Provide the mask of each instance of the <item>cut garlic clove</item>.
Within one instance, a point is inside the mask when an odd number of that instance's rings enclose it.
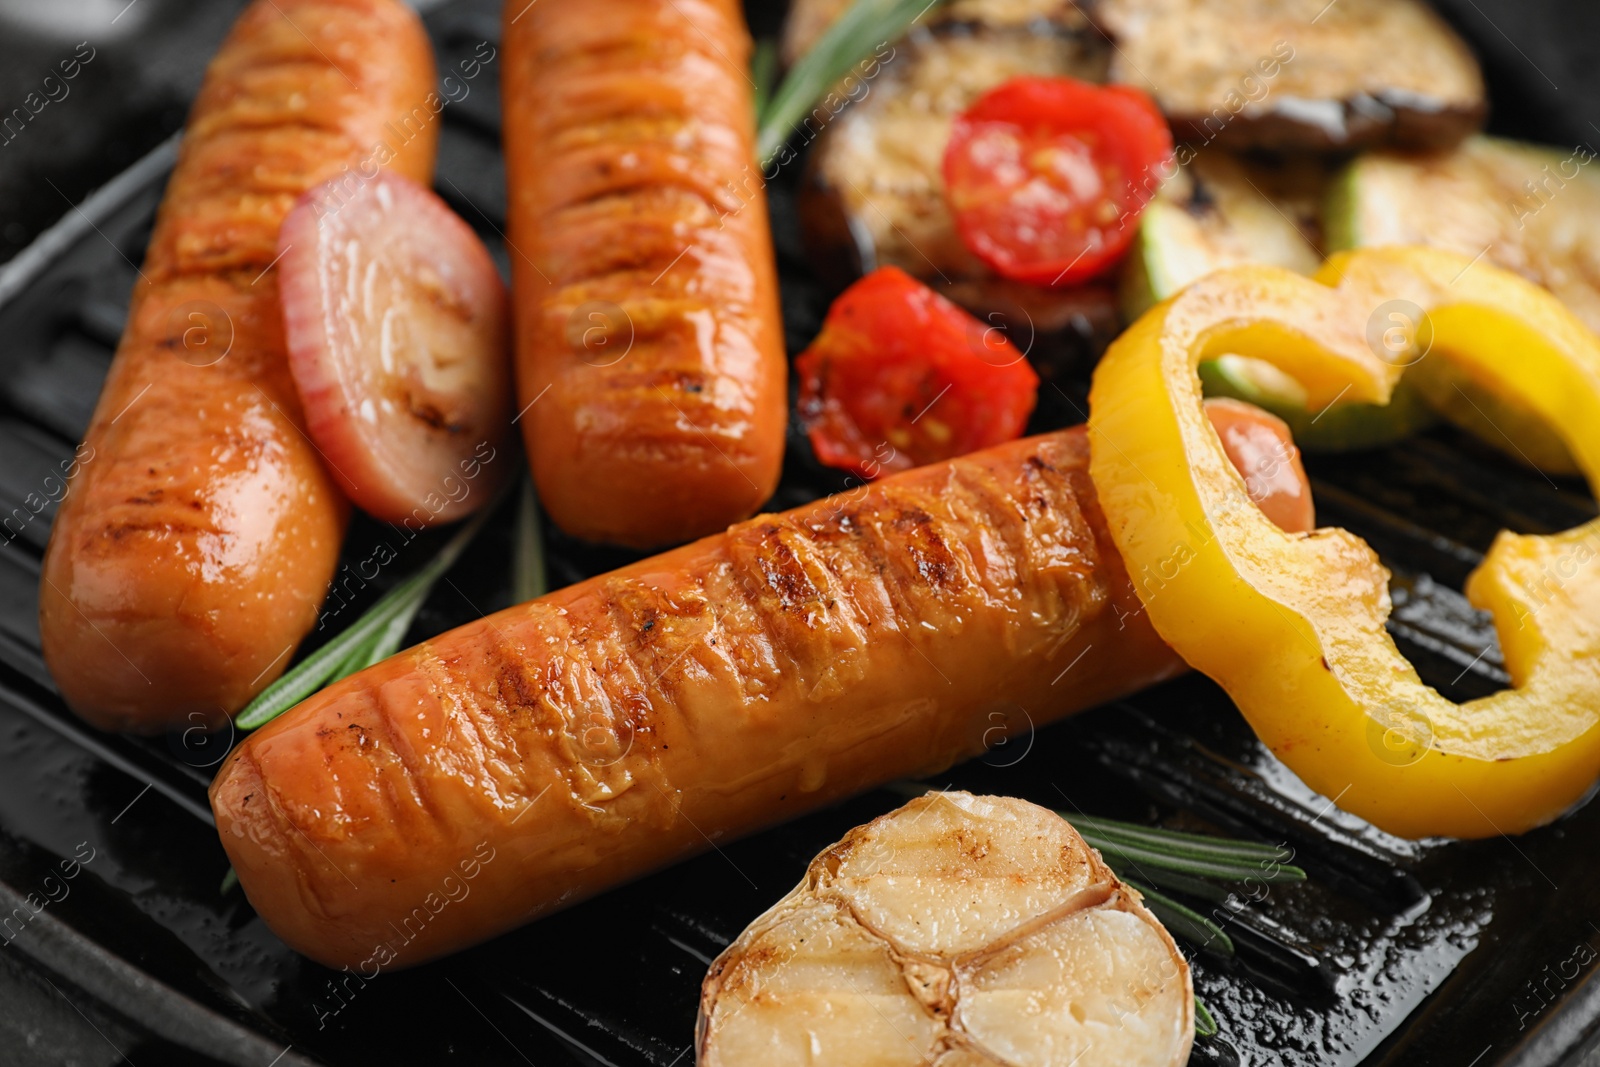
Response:
[[[827,1064],[843,1067],[1064,1067],[1096,1064],[1177,1065],[1186,1061],[1192,1039],[1193,998],[1188,967],[1169,935],[1067,822],[1049,810],[1015,799],[941,793],[927,795],[857,830],[814,860],[802,884],[760,918],[714,963],[703,988],[696,1061],[703,1067],[782,1067]]]
[[[793,904],[752,937],[748,930],[738,955],[724,955],[713,971],[720,993],[701,1026],[716,1038],[714,1054],[702,1054],[700,1063],[773,1067],[807,1067],[817,1064],[854,1064],[863,1067],[918,1067],[928,1061],[939,1027],[910,991],[888,945],[831,903],[791,897]]]
[[[1023,1067],[1074,1064],[1078,1067],[1156,1067],[1173,1063],[1178,1049],[1188,1050],[1193,1024],[1188,1009],[1192,1001],[1185,965],[1165,933],[1146,915],[1122,909],[1132,898],[1120,898],[1101,907],[1081,911],[1022,938],[960,975],[961,995],[955,1014],[962,1029],[1002,1062]]]
[[[1116,878],[1067,822],[1049,810],[1007,798],[978,797],[965,793],[943,793],[912,811],[912,805],[855,831],[829,853],[839,858],[822,894],[844,900],[862,923],[908,952],[953,957],[980,950],[1023,924],[1090,897],[1103,899]]]

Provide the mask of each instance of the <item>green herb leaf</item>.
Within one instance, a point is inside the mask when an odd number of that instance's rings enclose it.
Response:
[[[1215,904],[1226,904],[1233,895],[1227,884],[1194,877],[1157,867],[1141,868],[1131,867],[1114,857],[1101,853],[1119,877],[1131,878]],[[1094,842],[1086,837],[1086,841]]]
[[[1093,833],[1099,837],[1137,846],[1148,846],[1198,858],[1215,858],[1227,860],[1262,860],[1279,865],[1293,857],[1292,851],[1285,847],[1155,828],[1082,814],[1072,816],[1069,821],[1083,834]]]
[[[778,63],[778,54],[775,41],[770,38],[763,38],[756,42],[751,60],[750,71],[751,79],[755,86],[754,97],[754,107],[757,117],[761,116],[767,108],[776,76]]]
[[[845,75],[880,48],[903,37],[910,27],[942,0],[857,0],[835,21],[811,49],[796,63],[759,113],[758,158],[765,168],[800,122]]]
[[[413,618],[439,578],[450,569],[496,509],[496,500],[466,522],[425,566],[390,590],[353,624],[261,692],[234,720],[238,729],[251,730],[259,728],[337,678],[377,661],[373,656],[387,647],[382,659],[393,652]]]
[[[239,887],[239,879],[236,870],[230,866],[220,883],[219,890],[219,895],[225,896]]]
[[[536,492],[532,482],[528,481],[524,485],[519,504],[513,559],[513,592],[516,603],[524,603],[544,595],[548,590],[548,580]]]
[[[1207,878],[1228,882],[1242,882],[1253,879],[1268,884],[1305,881],[1307,874],[1300,868],[1252,858],[1228,859],[1192,855],[1184,851],[1154,846],[1135,845],[1096,836],[1091,842],[1114,867],[1124,867],[1154,878],[1149,872],[1154,869],[1171,871],[1197,878]]]
[[[1215,1036],[1218,1032],[1218,1027],[1214,1017],[1202,1000],[1196,995],[1195,1000],[1195,1031],[1198,1036],[1208,1038]]]

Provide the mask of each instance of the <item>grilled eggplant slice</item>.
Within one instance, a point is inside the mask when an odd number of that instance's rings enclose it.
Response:
[[[1590,328],[1600,333],[1600,181],[1595,152],[1583,146],[1568,151],[1478,135],[1449,152],[1422,154],[1375,152],[1358,157],[1331,186],[1326,213],[1330,245],[1336,248],[1397,244],[1426,244],[1484,259],[1517,272],[1552,291]],[[1498,397],[1487,383],[1474,382],[1441,360],[1424,360],[1406,374],[1442,416],[1514,458],[1553,475],[1579,472],[1564,444],[1532,414]]]
[[[1104,1064],[1176,1067],[1186,1062],[1192,1042],[1194,1002],[1189,967],[1170,936],[1065,820],[1045,809],[1016,799],[933,792],[852,832],[813,861],[802,884],[757,920],[713,963],[703,987],[697,1030],[697,1063],[703,1067],[795,1067],[821,1063],[873,1067],[1093,1067]]]
[[[1380,144],[1433,148],[1453,145],[1482,125],[1487,107],[1481,71],[1467,45],[1421,0],[1118,0],[1097,0],[1092,18],[1117,44],[1110,65],[1110,80],[1143,88],[1157,98],[1180,140],[1236,148],[1335,149]]]
[[[1311,275],[1322,262],[1320,210],[1328,173],[1319,162],[1302,157],[1274,163],[1240,160],[1217,149],[1197,155],[1163,186],[1142,217],[1139,234],[1123,275],[1122,304],[1129,321],[1210,271],[1242,263],[1270,263]],[[1232,397],[1264,407],[1287,422],[1298,445],[1311,451],[1342,451],[1371,447],[1409,436],[1434,422],[1432,412],[1405,378],[1388,405],[1337,404],[1325,410],[1307,410],[1305,389],[1267,362],[1229,354],[1200,367],[1207,395]]]

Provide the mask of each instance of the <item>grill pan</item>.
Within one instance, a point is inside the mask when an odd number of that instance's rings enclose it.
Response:
[[[797,882],[813,853],[904,798],[881,790],[701,856],[455,957],[369,982],[307,962],[276,941],[239,893],[218,891],[227,862],[216,840],[204,789],[233,739],[192,733],[145,740],[97,734],[66,712],[39,657],[36,584],[64,468],[84,430],[125,316],[128,297],[176,148],[171,139],[75,209],[0,273],[0,786],[0,1065],[72,1063],[283,1065],[429,1064],[687,1067],[699,983],[709,961],[753,918]],[[1385,835],[1310,792],[1256,741],[1226,697],[1206,680],[1190,676],[1035,734],[1020,707],[994,710],[1010,740],[932,783],[1018,796],[1057,808],[1289,844],[1311,880],[1217,905],[1239,949],[1235,958],[1195,957],[1195,985],[1221,1024],[1217,1038],[1196,1042],[1196,1064],[1416,1064],[1482,1067],[1600,1064],[1600,805],[1583,805],[1555,824],[1513,840],[1408,843]],[[1459,700],[1506,685],[1492,626],[1456,592],[1499,528],[1552,533],[1593,517],[1594,505],[1581,484],[1541,480],[1451,430],[1436,430],[1401,447],[1310,463],[1321,523],[1343,525],[1368,538],[1394,572],[1392,634],[1428,683]],[[437,189],[483,236],[506,268],[497,88],[493,63],[468,97],[445,108]],[[413,636],[426,636],[509,604],[510,508],[505,508],[419,616]],[[790,173],[772,188],[789,347],[796,352],[816,332],[828,296],[801,262]],[[1045,359],[1037,430],[1081,421],[1091,356],[1107,338],[1086,335]],[[472,0],[435,9],[427,18],[444,69],[499,36],[498,3]],[[562,585],[635,558],[549,534],[551,581]],[[844,488],[842,474],[818,467],[795,437],[775,509]],[[438,546],[439,535],[423,535],[363,595],[368,603]],[[345,558],[364,559],[379,528],[358,517]],[[772,32],[781,11],[752,10],[758,31]],[[75,856],[83,867],[69,882],[52,873]]]

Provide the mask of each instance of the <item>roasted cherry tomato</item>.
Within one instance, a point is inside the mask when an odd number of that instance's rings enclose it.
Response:
[[[976,255],[1002,276],[1037,285],[1059,285],[1081,281],[1102,272],[1123,254],[1137,231],[1137,218],[1158,187],[1173,151],[1171,134],[1156,104],[1144,93],[1125,86],[1099,86],[1065,77],[1017,77],[986,94],[955,121],[943,162],[946,195],[963,240]]]
[[[434,193],[401,176],[382,173],[352,189],[351,175],[306,192],[280,227],[279,281],[291,371],[304,408],[307,427],[337,480],[355,503],[381,520],[450,521],[486,505],[516,465],[507,450],[512,422],[508,308],[505,286],[481,240]]]
[[[856,282],[833,303],[819,336],[795,362],[801,383],[800,410],[816,455],[826,465],[852,470],[868,478],[957,456],[1019,437],[1035,404],[1038,379],[1022,352],[1012,345],[999,327],[988,326],[897,268],[885,267]]]

